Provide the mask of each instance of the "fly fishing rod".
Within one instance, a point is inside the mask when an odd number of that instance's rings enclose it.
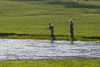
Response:
[[[28,26],[26,27],[30,27],[41,28],[45,28],[47,27],[39,26]]]

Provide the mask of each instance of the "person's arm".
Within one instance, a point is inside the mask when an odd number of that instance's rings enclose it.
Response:
[[[47,27],[45,28],[47,29],[51,28],[49,27],[51,26]]]
[[[73,25],[74,25],[72,21],[72,28],[73,30]]]
[[[49,27],[46,27],[46,29],[49,29]]]

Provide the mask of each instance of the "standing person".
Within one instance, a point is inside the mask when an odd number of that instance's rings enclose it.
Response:
[[[54,28],[52,24],[50,23],[49,22],[49,27],[46,28],[49,29],[50,29],[51,33],[51,37],[55,38],[54,37]]]
[[[70,30],[71,36],[73,39],[74,35],[73,37],[73,33],[74,27],[73,29],[74,23],[73,25],[72,19],[68,20],[70,21]]]

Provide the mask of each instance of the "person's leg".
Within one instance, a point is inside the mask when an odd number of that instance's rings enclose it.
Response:
[[[51,31],[51,37],[54,37],[54,31]]]
[[[70,29],[71,37],[73,37],[73,29]]]

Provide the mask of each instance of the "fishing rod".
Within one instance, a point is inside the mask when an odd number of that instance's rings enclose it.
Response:
[[[39,26],[26,26],[28,27],[32,27],[41,28],[45,28],[47,27]]]

